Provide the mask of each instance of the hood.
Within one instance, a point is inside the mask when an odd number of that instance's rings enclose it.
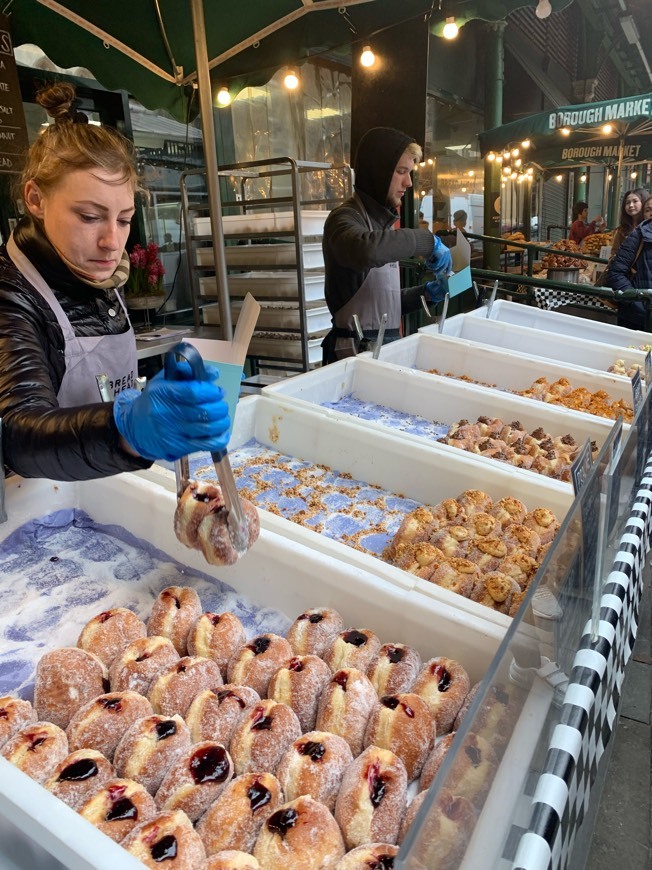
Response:
[[[643,239],[647,242],[652,242],[652,219],[643,220],[639,225]]]
[[[367,131],[360,140],[356,153],[353,166],[355,174],[355,188],[371,197],[381,205],[385,206],[390,183],[398,161],[408,146],[416,140],[401,131],[388,127],[376,127]]]

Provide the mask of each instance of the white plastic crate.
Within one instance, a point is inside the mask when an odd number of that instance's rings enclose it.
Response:
[[[302,357],[302,350],[301,335],[293,333],[277,333],[261,331],[255,331],[249,346],[248,355],[255,357],[267,357],[284,360],[301,361]],[[308,361],[310,365],[320,364],[322,360],[322,350],[321,345],[324,337],[308,338]]]
[[[224,248],[225,256],[225,261],[228,266],[238,267],[265,266],[271,267],[282,266],[296,266],[297,260],[295,243],[283,242],[276,244],[262,244],[228,245]],[[302,248],[302,261],[305,269],[323,269],[324,261],[321,243],[303,243]],[[212,247],[196,248],[196,257],[197,265],[204,266],[214,266],[214,257]]]
[[[299,291],[297,273],[288,271],[256,271],[239,274],[229,274],[228,279],[229,296],[234,297],[244,297],[249,292],[259,301],[270,298],[296,299]],[[304,277],[304,298],[306,302],[316,302],[324,299],[324,291],[325,275],[321,273],[315,273],[305,272]],[[216,295],[216,279],[212,277],[204,277],[199,279],[200,293],[207,295]]]
[[[297,305],[280,302],[262,302],[256,326],[257,330],[294,329],[300,329],[300,313]],[[307,330],[310,335],[330,329],[332,323],[329,309],[325,306],[314,305],[306,308]],[[204,322],[208,324],[221,324],[219,305],[212,305],[203,307]],[[232,319],[236,324],[242,306],[237,302],[231,305]]]
[[[227,215],[222,217],[223,232],[226,235],[279,232],[292,232],[295,228],[294,212],[290,211],[281,212],[251,212],[240,215]],[[300,212],[301,232],[305,235],[321,235],[329,212],[325,210],[306,210]],[[210,236],[211,230],[210,217],[193,217],[191,223],[193,234],[198,235]]]

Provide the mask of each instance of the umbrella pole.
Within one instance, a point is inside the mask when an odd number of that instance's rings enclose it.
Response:
[[[197,64],[197,77],[209,203],[209,214],[210,220],[222,338],[227,341],[232,341],[232,327],[225,255],[224,250],[224,237],[221,216],[222,209],[219,182],[216,141],[211,88],[206,41],[203,0],[189,0],[191,8],[195,52]]]
[[[614,199],[612,209],[612,223],[614,227],[618,226],[620,219],[620,206],[619,206],[621,182],[621,176],[623,164],[624,150],[624,137],[621,136],[619,140],[618,161],[614,190]]]

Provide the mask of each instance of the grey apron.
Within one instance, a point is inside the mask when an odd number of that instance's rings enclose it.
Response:
[[[8,254],[15,265],[51,308],[62,330],[65,346],[65,372],[57,396],[59,407],[71,407],[97,403],[101,400],[95,375],[106,373],[109,377],[114,394],[134,385],[137,372],[137,359],[134,333],[128,318],[129,328],[126,332],[115,335],[80,337],[76,336],[68,318],[50,287],[28,258],[19,249],[11,236],[7,244]],[[114,291],[118,303],[127,314],[126,309],[119,293]]]
[[[363,331],[368,338],[373,338],[377,333],[384,313],[387,313],[386,335],[388,340],[392,337],[392,331],[397,338],[401,320],[401,298],[400,275],[398,262],[392,262],[380,267],[372,267],[355,295],[333,315],[334,335],[330,334],[324,340],[324,360],[328,362],[356,355],[359,349],[352,315],[357,313]],[[362,200],[356,193],[354,198],[358,207],[365,219],[370,231],[374,229]],[[327,352],[331,354],[331,359],[326,359]],[[341,335],[348,331],[349,335]]]

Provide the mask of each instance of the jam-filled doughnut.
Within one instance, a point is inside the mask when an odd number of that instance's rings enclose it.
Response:
[[[184,716],[197,694],[206,689],[213,689],[222,685],[222,677],[218,664],[211,659],[189,656],[184,656],[156,678],[151,685],[148,696],[154,711],[163,715],[170,716],[177,714]]]
[[[187,656],[187,637],[192,626],[202,613],[202,608],[198,593],[191,587],[171,586],[162,590],[155,600],[147,624],[147,632],[148,636],[161,635],[170,639],[180,656]]]
[[[456,753],[447,780],[447,786],[457,795],[465,797],[479,808],[491,785],[497,768],[498,760],[489,742],[479,735],[469,731]],[[429,788],[446,755],[450,748],[454,734],[449,734],[436,744],[424,765],[419,784],[421,790]]]
[[[336,610],[326,607],[319,607],[307,610],[298,616],[286,634],[295,655],[311,655],[322,656],[336,635],[345,628],[342,616]]]
[[[360,669],[348,668],[336,672],[323,690],[319,701],[315,728],[321,731],[329,731],[342,737],[348,744],[355,758],[362,751],[365,731],[370,714],[377,700],[377,695],[368,677]]]
[[[196,549],[200,547],[198,536],[198,528],[202,520],[214,510],[225,508],[225,502],[220,486],[211,483],[193,480],[188,484],[177,503],[174,518],[174,530],[177,538],[184,546]]]
[[[293,655],[291,646],[285,638],[272,633],[264,633],[255,637],[234,653],[227,666],[227,672],[228,682],[232,683],[248,685],[255,689],[262,698],[266,697],[269,682],[272,676],[278,669],[287,665]]]
[[[0,749],[4,746],[9,739],[18,731],[22,728],[37,721],[37,715],[30,701],[12,696],[2,696],[0,699]]]
[[[284,754],[277,768],[277,776],[285,795],[286,800],[293,800],[303,794],[309,794],[333,811],[343,774],[353,760],[350,748],[344,739],[329,732],[311,731],[296,739]]]
[[[96,792],[111,779],[115,778],[115,771],[113,766],[99,751],[89,748],[85,748],[69,754],[57,765],[52,774],[44,783],[45,788],[73,809],[77,810],[82,805]]]
[[[472,804],[465,798],[444,790],[439,793],[428,816],[428,837],[423,849],[419,854],[420,861],[427,867],[434,867],[446,870],[459,867],[476,823],[476,813]],[[407,808],[401,826],[398,843],[402,843],[428,793],[424,791],[418,794]]]
[[[420,654],[414,649],[404,644],[398,643],[386,643],[381,646],[378,656],[368,669],[367,674],[379,697],[383,695],[409,691],[421,668],[422,664]]]
[[[141,784],[127,779],[115,778],[110,780],[94,793],[78,809],[80,815],[116,842],[120,842],[138,825],[153,817],[157,811],[154,799]]]
[[[322,659],[314,655],[295,656],[283,667],[279,668],[271,678],[268,688],[268,697],[291,707],[296,713],[300,723],[302,732],[310,731],[314,728],[319,698],[324,687],[332,675],[329,667]]]
[[[289,706],[268,699],[264,699],[244,711],[233,732],[230,744],[230,752],[238,775],[264,770],[274,773],[283,754],[290,744],[301,735],[301,728],[297,716]]]
[[[243,553],[238,551],[234,548],[228,523],[228,515],[226,507],[214,507],[201,521],[197,529],[198,546],[209,564],[220,565],[233,565]],[[253,545],[259,536],[260,528],[258,511],[254,504],[245,498],[240,498],[241,504],[246,523],[247,538],[245,552]]]
[[[364,739],[365,746],[373,745],[390,750],[402,760],[406,768],[409,782],[419,775],[424,763],[430,752],[435,738],[435,725],[433,716],[428,705],[424,699],[413,693],[398,693],[381,697],[371,713]]]
[[[394,845],[385,843],[372,843],[362,845],[348,852],[336,866],[336,870],[391,870],[394,866],[394,859],[398,852],[398,847]]]
[[[282,804],[262,825],[253,851],[254,855],[266,870],[286,870],[291,867],[306,870],[333,870],[346,852],[340,828],[328,809],[309,795],[303,795],[292,801]]]
[[[451,659],[444,657],[435,657],[425,663],[412,687],[412,692],[422,697],[428,704],[435,719],[437,734],[444,734],[451,730],[452,725],[470,688],[470,682],[468,674],[461,664]]]
[[[77,642],[78,647],[98,656],[108,668],[115,657],[132,642],[147,635],[147,629],[145,624],[137,615],[127,608],[112,608],[94,616],[83,628]]]
[[[42,784],[50,777],[60,761],[69,754],[68,740],[64,731],[53,723],[37,721],[21,728],[6,742],[0,753],[4,757],[33,779]]]
[[[158,870],[163,867],[167,870],[199,870],[203,868],[206,855],[201,839],[188,818],[182,811],[161,812],[138,826],[120,844],[131,854],[152,870]]]
[[[186,722],[190,730],[193,742],[198,742],[212,738],[229,749],[232,734],[244,709],[260,701],[260,696],[252,687],[228,683],[214,690],[205,690],[196,695],[185,715]]]
[[[407,775],[403,762],[391,751],[371,745],[354,761],[345,773],[336,802],[335,817],[341,828],[347,848],[351,849],[366,843],[380,842],[396,844],[407,793]]]
[[[180,754],[191,746],[191,738],[189,728],[179,715],[170,717],[154,714],[137,720],[127,729],[115,751],[114,758],[114,766],[119,777],[135,780],[140,783],[154,796],[166,772]]]
[[[136,720],[154,713],[151,704],[145,697],[133,692],[114,692],[97,696],[79,709],[71,719],[66,732],[71,751],[88,747],[96,748],[112,762],[115,750],[126,731]]]
[[[192,745],[178,756],[166,773],[155,797],[159,810],[183,810],[192,822],[196,821],[214,801],[232,778],[234,770],[231,757],[223,745],[214,741],[205,741]]]
[[[474,716],[474,730],[481,733],[486,737],[490,737],[492,747],[496,753],[500,754],[510,740],[521,703],[518,696],[524,691],[517,685],[495,682],[488,688],[482,701]],[[479,691],[481,683],[476,683],[469,692],[457,716],[452,729],[457,730],[464,719],[472,702]]]
[[[283,794],[278,779],[272,774],[265,771],[238,776],[230,782],[197,823],[197,830],[203,841],[208,855],[227,850],[252,851],[261,826],[267,817],[273,813],[283,802]]]
[[[37,663],[36,669],[34,693],[34,706],[39,720],[52,722],[65,730],[76,711],[90,700],[108,691],[109,687],[107,670],[102,661],[93,654],[74,647],[51,650],[44,654]]]
[[[208,858],[202,870],[261,870],[260,865],[256,858],[248,853],[237,850],[225,850],[215,854]]]
[[[127,646],[113,661],[109,669],[109,678],[111,689],[115,691],[134,691],[147,696],[153,680],[179,660],[180,656],[169,638],[155,635],[136,640]]]
[[[224,680],[227,676],[227,664],[237,650],[246,642],[246,636],[244,628],[239,618],[234,614],[230,612],[219,613],[205,612],[197,620],[191,628],[187,640],[188,651],[190,655],[213,659],[219,666]]]
[[[324,659],[333,673],[344,668],[356,668],[365,673],[376,658],[382,643],[375,633],[368,629],[349,628],[341,632],[334,638],[324,654]]]

